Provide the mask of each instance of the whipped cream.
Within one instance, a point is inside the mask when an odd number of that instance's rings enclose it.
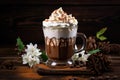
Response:
[[[76,18],[71,15],[73,14],[68,15],[66,12],[65,13],[61,7],[60,8],[53,11],[49,17],[49,19],[45,19],[43,22],[43,26],[46,27],[51,27],[56,26],[63,27],[67,27],[71,25],[77,25],[78,23],[77,19],[74,19]]]

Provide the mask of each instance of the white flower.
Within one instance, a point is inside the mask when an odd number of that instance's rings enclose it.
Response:
[[[79,56],[78,57],[78,53],[77,53],[73,55],[71,59],[73,60],[73,62],[77,60],[78,60]]]
[[[37,48],[37,44],[33,45],[31,42],[28,46],[27,44],[27,49],[25,49],[26,54],[24,54],[22,55],[23,63],[23,64],[27,64],[28,63],[30,67],[31,67],[36,64],[39,64],[40,62],[39,56],[42,54],[40,51],[41,50]]]
[[[42,53],[41,54],[40,49],[37,48],[37,44],[33,45],[31,42],[28,46],[27,44],[27,49],[25,49],[25,51],[28,55],[37,56],[41,55]]]
[[[86,62],[88,58],[90,55],[91,54],[85,54],[85,51],[83,51],[78,54],[81,54],[81,57],[78,58],[79,61]]]
[[[72,58],[73,62],[77,60],[79,61],[86,62],[88,58],[90,55],[91,54],[85,54],[85,51],[84,50],[80,52],[73,55]],[[81,54],[81,57],[78,55]]]

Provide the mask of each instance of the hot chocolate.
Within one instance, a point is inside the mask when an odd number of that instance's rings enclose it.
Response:
[[[71,14],[69,15],[65,12],[61,9],[63,8],[60,8],[52,12],[51,17],[50,15],[49,19],[45,19],[43,22],[43,29],[45,40],[45,47],[46,53],[49,59],[48,58],[47,65],[52,66],[57,66],[61,65],[72,64],[72,62],[68,60],[73,56],[74,52],[75,42],[76,42],[77,28],[78,26],[77,25],[78,23],[76,19]],[[85,41],[85,37],[82,35],[80,35],[80,37],[84,38]],[[83,47],[85,47],[84,45]]]
[[[60,61],[63,60],[63,61],[67,60],[72,57],[73,53],[74,53],[73,50],[75,38],[62,38],[58,39],[54,37],[55,38],[50,38],[46,37],[45,40],[46,38],[46,43],[48,44],[45,44],[46,51],[49,58],[51,59]]]

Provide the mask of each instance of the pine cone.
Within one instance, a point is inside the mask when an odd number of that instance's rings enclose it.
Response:
[[[110,54],[119,55],[120,55],[120,44],[110,44],[109,48],[110,46]]]
[[[96,49],[97,48],[96,41],[95,37],[93,36],[89,36],[91,37],[88,37],[87,41],[87,45],[86,49],[87,51]]]
[[[99,46],[97,46],[103,53],[108,54],[110,51],[110,44],[109,43],[111,42],[107,41],[109,42],[97,42],[97,45]]]
[[[97,75],[102,74],[104,72],[112,70],[111,69],[110,65],[111,61],[109,60],[108,56],[105,55],[101,53],[98,53],[90,55],[87,62],[86,61],[86,66],[88,70],[89,68],[90,72],[92,72]]]
[[[111,42],[107,41],[101,41],[97,40],[94,36],[90,36],[89,38],[88,36],[87,43],[86,51],[94,50],[98,48],[104,53],[107,54],[105,53],[110,53],[110,47],[111,47],[109,43]]]
[[[100,49],[103,53],[108,54],[120,55],[120,45],[118,44],[105,44],[104,46],[100,47]]]

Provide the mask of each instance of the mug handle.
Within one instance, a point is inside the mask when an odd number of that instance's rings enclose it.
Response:
[[[75,49],[75,53],[82,52],[80,51],[85,50],[86,44],[86,35],[83,33],[77,33],[77,37],[79,37],[83,40],[82,47],[79,49]]]

